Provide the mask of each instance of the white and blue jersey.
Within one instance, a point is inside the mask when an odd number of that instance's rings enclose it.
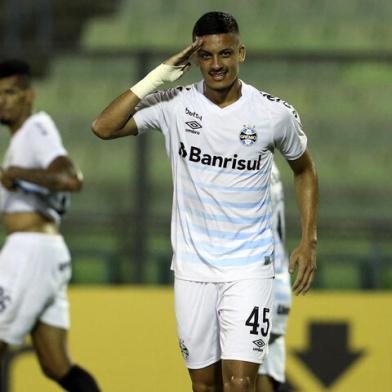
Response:
[[[306,137],[301,128],[300,120],[294,109],[285,102],[242,82],[242,95],[237,101],[222,109],[203,95],[203,81],[190,86],[174,88],[154,93],[142,100],[134,117],[139,133],[152,129],[160,129],[165,137],[166,150],[171,162],[173,181],[173,202],[171,235],[173,251],[172,268],[175,272],[176,278],[204,282],[224,282],[273,276],[274,243],[271,218],[270,182],[274,150],[279,150],[287,160],[297,159],[304,153],[306,146]]]

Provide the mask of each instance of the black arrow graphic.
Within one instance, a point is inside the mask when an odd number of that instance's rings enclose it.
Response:
[[[329,387],[360,357],[364,354],[363,350],[355,352],[349,350],[347,346],[348,338],[348,323],[328,323],[312,322],[310,325],[310,347],[306,352],[294,351],[295,353],[319,379],[325,387]]]

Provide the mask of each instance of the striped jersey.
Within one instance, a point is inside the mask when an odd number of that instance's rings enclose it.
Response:
[[[203,81],[187,86],[182,86],[153,93],[141,101],[134,116],[139,133],[153,129],[161,130],[165,139],[166,150],[171,162],[173,182],[173,197],[171,237],[173,251],[172,268],[175,272],[176,278],[204,282],[224,282],[244,279],[273,276],[274,243],[271,222],[270,184],[273,155],[276,148],[289,160],[297,159],[304,153],[306,146],[306,137],[301,128],[299,117],[293,108],[285,102],[242,82],[241,97],[229,106],[221,108],[209,100],[203,93]]]

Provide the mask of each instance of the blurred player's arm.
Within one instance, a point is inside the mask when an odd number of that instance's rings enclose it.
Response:
[[[296,268],[298,269],[296,278],[292,288],[295,294],[304,294],[309,290],[314,278],[316,267],[317,226],[318,200],[318,181],[315,166],[307,149],[302,156],[295,160],[288,161],[294,174],[296,197],[301,219],[302,236],[300,244],[293,251],[290,258],[289,272],[293,273]]]
[[[78,191],[82,188],[83,180],[83,174],[70,158],[66,156],[57,156],[49,165],[47,169],[31,169],[15,166],[11,166],[5,169],[2,169],[0,173],[0,180],[4,187],[10,190],[15,190],[17,181],[26,181],[38,185],[47,189],[51,192],[73,192]]]
[[[112,139],[130,135],[138,135],[137,125],[132,117],[135,113],[137,104],[147,95],[154,91],[160,86],[166,82],[173,82],[179,79],[190,67],[189,59],[201,46],[202,40],[196,39],[193,43],[175,55],[171,57],[153,70],[143,79],[128,90],[124,92],[108,105],[100,115],[96,118],[92,124],[92,130],[95,135],[103,139]]]

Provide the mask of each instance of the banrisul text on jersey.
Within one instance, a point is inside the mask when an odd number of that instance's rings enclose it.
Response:
[[[237,159],[239,154],[235,154],[231,157],[226,157],[218,155],[212,155],[205,153],[203,153],[201,149],[195,146],[191,146],[188,151],[185,146],[183,142],[180,142],[179,154],[183,159],[187,159],[191,162],[199,163],[203,165],[218,167],[223,168],[229,168],[237,170],[260,170],[261,160],[261,155],[258,156],[258,159],[254,160]]]

